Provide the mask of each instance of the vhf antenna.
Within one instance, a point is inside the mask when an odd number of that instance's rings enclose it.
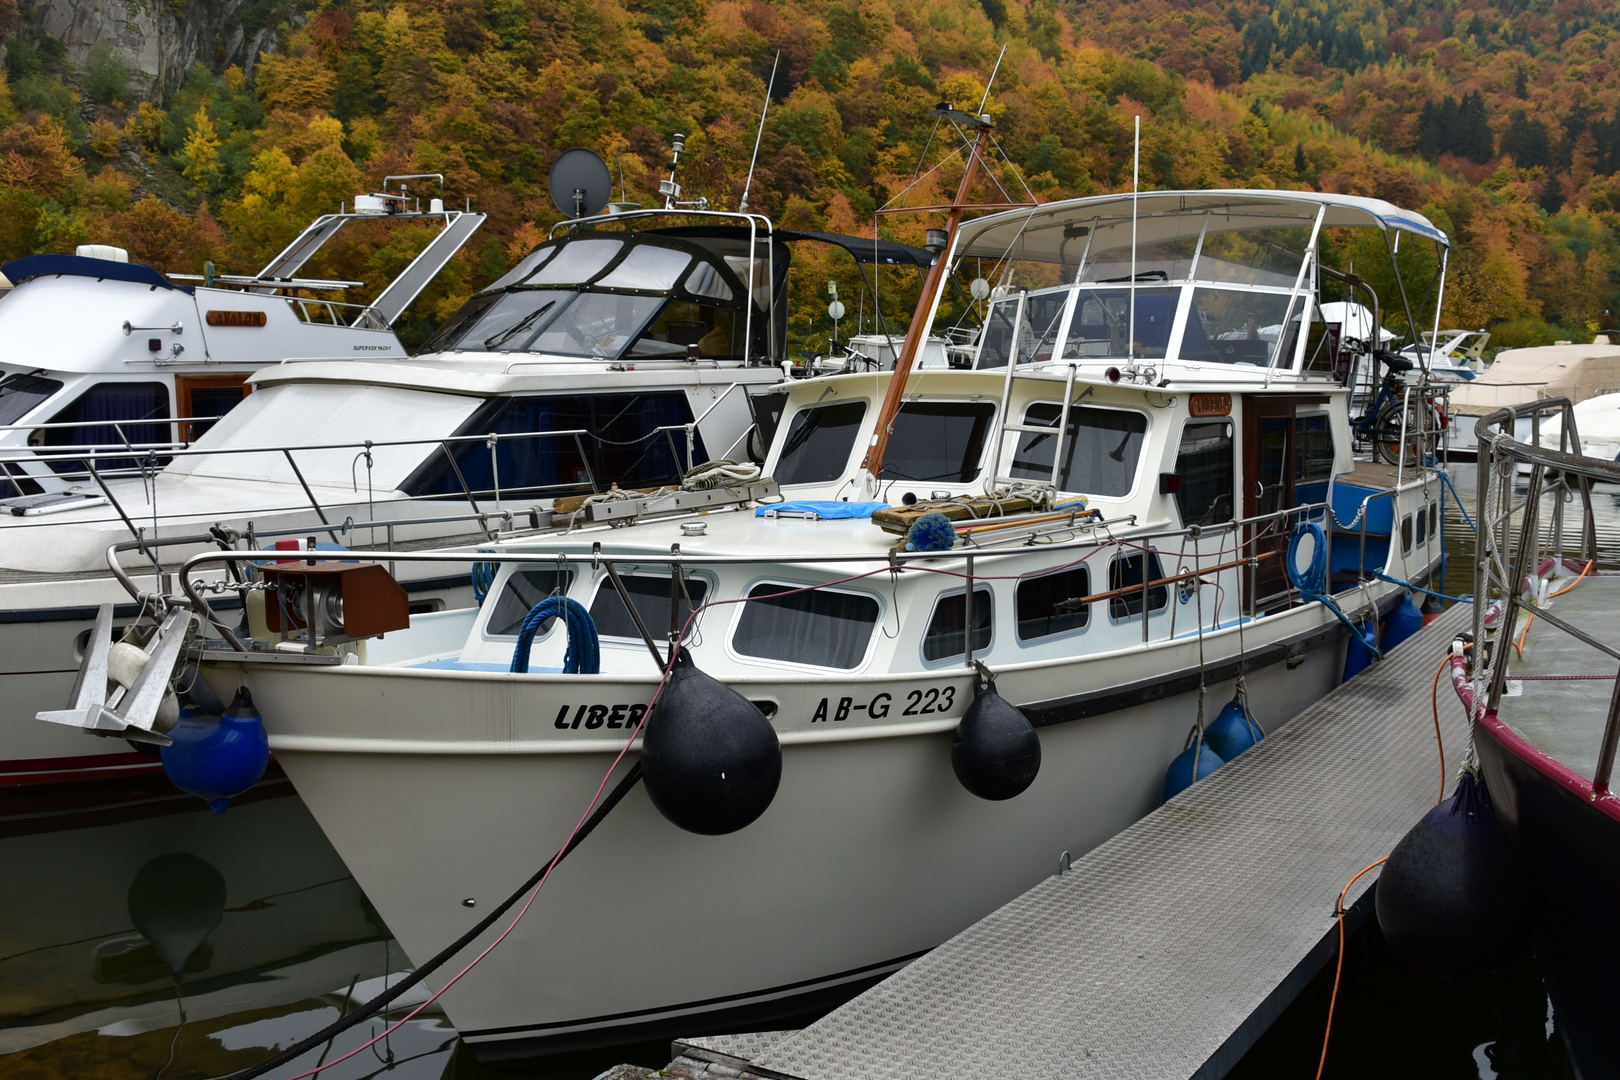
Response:
[[[780,50],[777,50],[766,89],[765,99],[749,169],[738,209],[738,213],[746,213],[748,209],[748,196],[760,146],[771,99],[771,93],[780,58]]]

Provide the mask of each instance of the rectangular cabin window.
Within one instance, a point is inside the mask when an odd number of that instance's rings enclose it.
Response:
[[[671,577],[667,572],[657,576],[651,572],[626,574],[621,572],[621,579],[643,623],[656,641],[667,641],[670,624]],[[611,580],[604,576],[599,583],[588,611],[601,636],[641,641],[641,636],[630,613]],[[684,588],[678,604],[678,623],[684,626],[694,607],[702,605],[709,585],[704,578],[688,574],[683,579]]]
[[[1070,411],[1058,481],[1059,490],[1101,496],[1122,496],[1130,494],[1147,429],[1147,417],[1135,411],[1073,406]],[[1011,466],[1010,475],[1019,479],[1050,479],[1057,432],[1050,435],[1021,433]],[[1044,402],[1032,404],[1025,413],[1024,424],[1056,427],[1062,408],[1057,403]]]
[[[1082,566],[1067,570],[1022,580],[1017,585],[1015,596],[1017,631],[1020,641],[1028,642],[1085,628],[1089,620],[1089,605],[1080,601],[1090,593],[1090,576],[1088,567]]]
[[[23,374],[13,374],[0,381],[0,425],[9,425],[17,422],[63,387],[60,381]]]
[[[1017,363],[1022,364],[1052,360],[1063,310],[1068,298],[1068,289],[1054,291],[1028,294],[1022,322],[1017,337]],[[997,301],[992,307],[977,365],[979,369],[1005,368],[1013,346],[1013,328],[1017,320],[1018,296],[1010,296]]]
[[[683,391],[666,391],[641,394],[559,395],[491,399],[457,430],[459,436],[499,434],[494,457],[501,494],[590,487],[593,477],[599,489],[615,482],[626,488],[664,485],[678,480],[686,459],[686,436],[684,430],[658,430],[690,423],[694,415]],[[400,486],[413,496],[461,496],[463,479],[473,494],[493,493],[497,478],[487,443],[479,439],[450,444],[457,468],[451,468],[444,451],[434,447],[417,470]],[[700,435],[694,434],[693,461],[708,460]],[[590,435],[541,437],[540,432],[584,430]]]
[[[939,597],[923,637],[922,650],[924,659],[928,662],[965,656],[966,596],[965,591]],[[987,649],[992,640],[993,606],[992,593],[984,588],[975,588],[973,599],[973,646],[976,652]]]
[[[1180,359],[1193,362],[1267,366],[1276,350],[1284,319],[1288,317],[1291,296],[1281,293],[1261,293],[1245,290],[1214,288],[1198,288],[1193,291],[1192,308],[1187,321],[1180,349]],[[1277,363],[1283,367],[1290,367],[1303,309],[1309,306],[1303,299],[1293,303],[1288,335]]]
[[[1175,468],[1180,483],[1175,498],[1183,525],[1211,525],[1232,520],[1234,513],[1234,444],[1232,423],[1225,420],[1212,423],[1188,423],[1184,428]]]
[[[1115,558],[1109,566],[1109,590],[1128,589],[1123,595],[1112,597],[1109,602],[1111,619],[1119,621],[1141,616],[1143,607],[1143,555],[1138,554]],[[1157,611],[1166,607],[1168,602],[1168,586],[1162,585],[1149,585],[1146,591],[1150,611]],[[1148,559],[1149,582],[1162,579],[1164,575],[1157,553],[1150,553]]]
[[[50,422],[75,424],[80,426],[41,429],[29,440],[45,447],[70,446],[116,448],[124,445],[169,444],[172,438],[169,424],[150,422],[156,420],[166,421],[170,416],[168,387],[161,383],[106,382],[93,386],[51,417]],[[96,462],[97,471],[126,470],[138,466],[135,458],[101,459]],[[59,473],[82,473],[86,468],[80,460],[51,460],[51,467]]]
[[[1176,289],[1139,287],[1135,289],[1135,330],[1133,335],[1126,331],[1132,323],[1132,289],[1115,288],[1078,290],[1075,311],[1063,349],[1064,359],[1138,358],[1159,359],[1165,356],[1179,293]]]
[[[566,593],[572,586],[575,572],[570,567],[560,575],[556,567],[536,567],[519,570],[510,576],[494,602],[486,627],[486,634],[493,636],[516,636],[526,615],[536,604],[557,593]],[[542,622],[537,637],[548,635],[556,620],[548,618]]]
[[[801,587],[764,582],[751,588],[734,632],[732,646],[740,655],[850,671],[859,666],[864,658],[879,615],[879,604],[874,598],[861,594],[824,589],[780,595]]]
[[[1295,483],[1304,483],[1326,481],[1332,475],[1334,452],[1328,417],[1324,414],[1296,416],[1295,425]]]
[[[978,478],[984,442],[996,407],[988,402],[924,402],[905,403],[897,414],[880,478],[926,482],[969,483]]]
[[[833,481],[843,475],[860,430],[867,404],[856,401],[814,406],[803,409],[794,414],[774,472],[775,479],[782,486]]]

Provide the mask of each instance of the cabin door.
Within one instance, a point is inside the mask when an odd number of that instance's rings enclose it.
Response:
[[[248,373],[198,376],[177,375],[175,379],[177,416],[198,419],[179,423],[179,438],[182,443],[190,444],[210,428],[216,420],[242,401],[252,389],[245,382]]]
[[[1244,462],[1243,481],[1243,516],[1248,519],[1279,513],[1297,505],[1296,481],[1299,476],[1299,444],[1296,408],[1320,405],[1326,398],[1319,396],[1244,395],[1243,402]],[[1248,575],[1244,584],[1246,598],[1257,610],[1286,598],[1289,587],[1284,566],[1287,544],[1295,522],[1286,516],[1249,526],[1247,532],[1255,555],[1268,555]]]

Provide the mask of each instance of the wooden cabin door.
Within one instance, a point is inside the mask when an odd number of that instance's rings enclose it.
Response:
[[[1300,503],[1296,491],[1300,454],[1296,410],[1301,406],[1318,406],[1327,398],[1315,395],[1243,395],[1243,517],[1249,518],[1282,512]],[[1284,565],[1288,540],[1295,523],[1289,517],[1249,526],[1246,535],[1254,542],[1253,554],[1271,553],[1245,579],[1245,599],[1258,610],[1285,597],[1289,588]]]
[[[175,375],[176,401],[176,417],[199,417],[197,421],[186,421],[179,424],[179,439],[189,445],[213,425],[214,418],[222,416],[247,396],[252,390],[246,383],[247,373],[197,376]]]

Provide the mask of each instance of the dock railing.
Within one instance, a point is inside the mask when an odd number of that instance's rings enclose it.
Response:
[[[1620,665],[1620,646],[1606,642],[1535,602],[1535,583],[1550,565],[1574,569],[1595,567],[1597,555],[1591,486],[1597,482],[1620,484],[1620,464],[1578,454],[1580,442],[1573,404],[1568,398],[1551,398],[1500,409],[1479,420],[1475,428],[1479,443],[1473,632],[1476,656],[1485,655],[1471,666],[1472,701],[1485,711],[1495,712],[1505,691],[1514,648],[1511,641],[1519,615],[1525,612],[1606,655]],[[1611,698],[1592,782],[1592,798],[1608,792],[1620,739],[1620,686]],[[1568,558],[1564,507],[1578,494],[1583,518],[1576,560]],[[1541,444],[1540,415],[1557,411],[1561,420],[1557,446]],[[1532,443],[1523,443],[1514,438],[1515,422],[1527,416],[1532,420]],[[1551,495],[1551,521],[1543,528],[1543,495]],[[1529,473],[1521,496],[1517,482],[1526,469]]]

